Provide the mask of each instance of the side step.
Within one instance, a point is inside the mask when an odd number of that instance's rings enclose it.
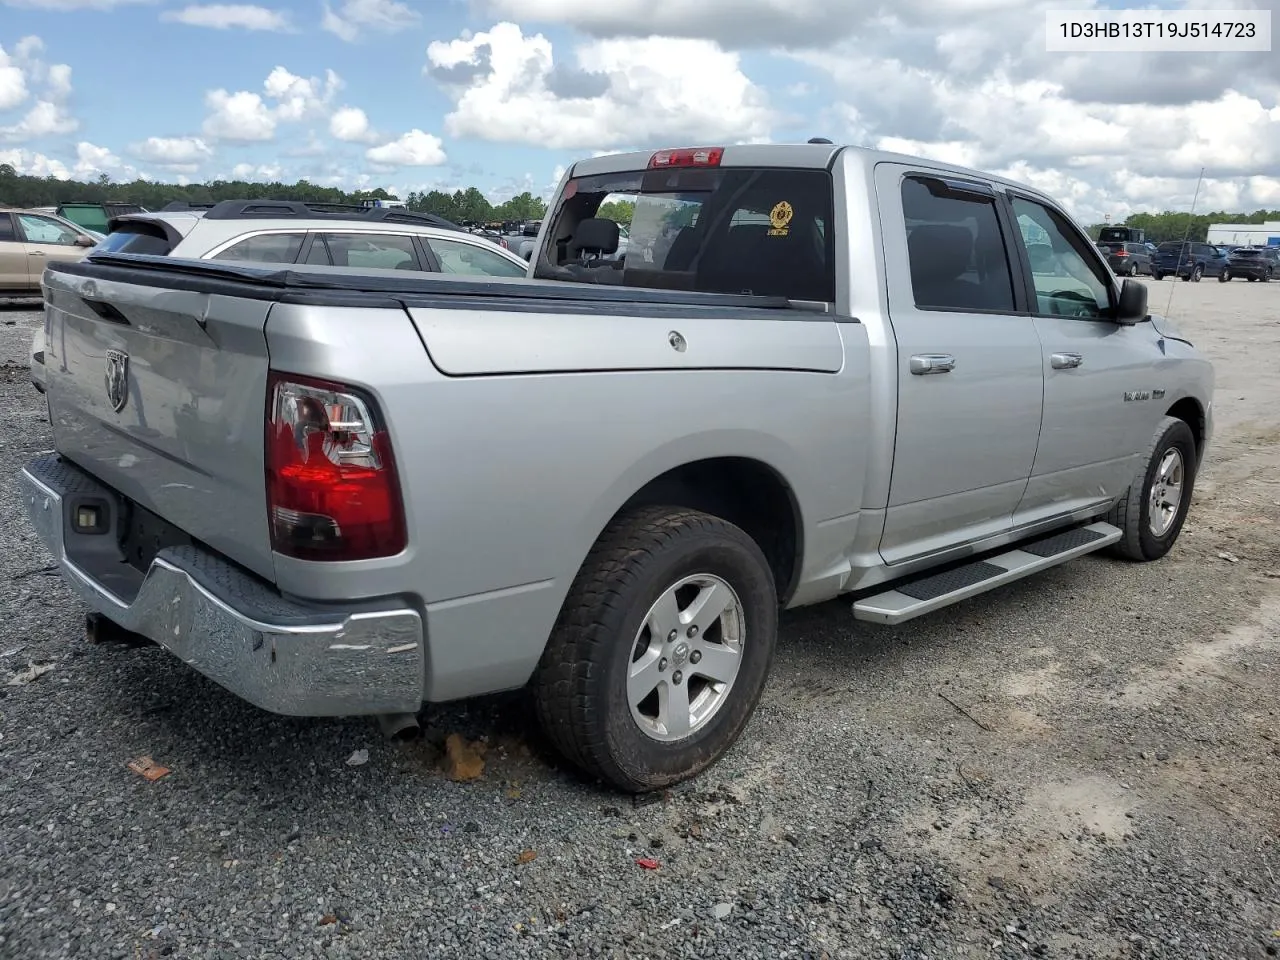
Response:
[[[855,619],[893,625],[923,615],[1114,544],[1121,539],[1123,531],[1105,522],[1097,522],[1022,544],[1008,552],[946,571],[901,584],[890,590],[855,602],[853,608]]]

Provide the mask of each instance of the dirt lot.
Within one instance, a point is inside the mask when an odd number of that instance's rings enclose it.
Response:
[[[426,711],[427,741],[411,747],[388,744],[367,721],[299,721],[270,716],[241,703],[160,650],[87,645],[80,611],[28,529],[8,479],[0,488],[0,682],[34,663],[54,668],[33,681],[0,688],[0,957],[769,957],[918,957],[1263,958],[1280,952],[1280,284],[1163,283],[1153,283],[1153,308],[1170,313],[1218,365],[1217,436],[1179,547],[1149,567],[1090,558],[896,629],[854,623],[842,602],[786,616],[779,660],[760,712],[734,754],[694,785],[645,806],[582,784],[549,761],[518,695]],[[0,307],[0,459],[5,477],[50,441],[42,403],[26,383],[25,348],[38,314]],[[442,773],[438,747],[453,732],[487,743],[481,777],[459,784]],[[151,783],[124,766],[145,753],[172,772]]]

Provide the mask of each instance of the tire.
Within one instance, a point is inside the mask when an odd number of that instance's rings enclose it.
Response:
[[[1262,276],[1262,282],[1268,282],[1272,279],[1273,273],[1269,268]]]
[[[1138,269],[1136,264],[1130,264],[1126,276],[1133,277],[1137,275]]]
[[[1191,281],[1197,283],[1201,281],[1204,271],[1202,265],[1197,265],[1193,270],[1190,277]]]
[[[1159,281],[1163,279],[1163,274],[1159,270],[1153,269],[1151,274],[1153,281]]]
[[[1118,501],[1107,516],[1107,522],[1121,529],[1123,536],[1111,549],[1114,555],[1137,562],[1150,562],[1164,557],[1176,541],[1184,522],[1194,490],[1197,461],[1195,438],[1187,422],[1171,417],[1164,417],[1158,426],[1149,449],[1143,470],[1133,481],[1127,494]],[[1153,489],[1160,479],[1162,467],[1175,453],[1181,467],[1181,479],[1176,506],[1164,525],[1154,526],[1151,521]]]
[[[1219,282],[1223,283],[1227,282],[1232,278],[1228,269],[1224,268],[1219,275]]]
[[[759,702],[776,646],[779,605],[771,567],[757,544],[739,528],[717,517],[680,507],[646,507],[621,516],[600,536],[574,580],[531,684],[539,723],[554,746],[570,763],[624,791],[639,794],[690,779],[714,763],[736,742]],[[677,724],[662,725],[660,688],[694,691],[695,706],[704,693],[714,699],[717,690],[693,666],[700,661],[725,663],[733,633],[740,637],[734,676],[709,716],[691,719],[689,734],[681,736]],[[685,610],[686,593],[714,588],[732,604],[703,630],[701,640],[680,621],[660,617],[655,604],[665,596],[676,597],[675,609]],[[627,675],[646,660],[644,671],[657,681],[646,700],[633,707]],[[651,616],[680,626],[673,642],[650,628]],[[700,581],[675,591],[675,587],[691,577]]]
[[[1257,282],[1259,278],[1251,276],[1247,278],[1249,282]]]

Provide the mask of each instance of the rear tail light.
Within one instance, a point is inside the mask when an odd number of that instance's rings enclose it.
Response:
[[[342,384],[274,372],[269,377],[266,434],[267,497],[273,549],[282,554],[307,560],[346,561],[396,555],[406,547],[407,535],[399,484],[389,436],[372,401],[355,389]]]
[[[1115,251],[1115,255],[1119,257],[1125,257],[1130,255],[1124,248],[1119,250]]]
[[[648,165],[650,169],[681,167],[718,167],[722,159],[723,148],[691,148],[687,149],[665,150],[654,153],[651,157]]]

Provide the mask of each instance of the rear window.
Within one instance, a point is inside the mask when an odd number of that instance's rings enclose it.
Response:
[[[1255,249],[1236,249],[1231,252],[1231,256],[1237,258],[1262,258],[1262,252]]]
[[[1159,244],[1158,249],[1158,253],[1178,253],[1185,247],[1189,247],[1189,245],[1182,242],[1170,241]]]
[[[1116,253],[1124,249],[1126,245],[1122,243],[1098,243],[1097,247],[1105,252]]]
[[[570,179],[551,223],[534,275],[540,278],[676,290],[786,297],[793,300],[834,301],[835,293],[832,180],[829,172],[818,170],[723,167],[662,169]],[[634,204],[624,252],[607,252],[602,256],[575,246],[575,230],[583,220],[594,217],[606,202],[605,213]]]
[[[172,242],[167,238],[162,228],[151,224],[135,223],[126,223],[120,225],[97,244],[94,252],[102,252],[164,256],[169,254],[173,246]]]

